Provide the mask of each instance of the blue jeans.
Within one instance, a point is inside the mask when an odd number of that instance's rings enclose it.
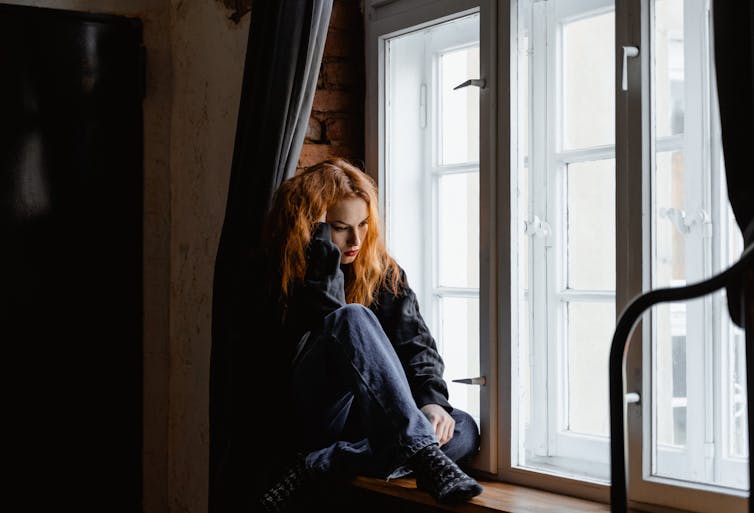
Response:
[[[410,470],[403,466],[407,459],[424,447],[437,441],[431,424],[415,403],[399,358],[372,311],[362,305],[348,304],[325,316],[322,328],[311,334],[302,344],[294,360],[292,378],[293,417],[300,435],[294,442],[298,451],[306,453],[306,466],[316,472],[348,476],[359,474],[395,478],[409,474]],[[451,413],[456,422],[454,436],[442,449],[455,461],[463,460],[477,452],[479,435],[475,421],[466,413],[456,409]]]

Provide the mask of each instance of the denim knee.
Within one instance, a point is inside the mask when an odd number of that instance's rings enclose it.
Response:
[[[342,306],[333,311],[325,317],[325,322],[329,321],[334,323],[347,321],[354,322],[359,322],[364,320],[373,321],[377,321],[376,317],[372,311],[364,305],[357,303],[350,303]]]
[[[362,342],[367,342],[366,346],[371,347],[377,342],[381,341],[391,346],[376,316],[369,308],[357,303],[344,305],[327,315],[324,320],[324,329],[341,342],[356,347]]]
[[[455,422],[454,436],[443,448],[444,452],[452,459],[457,462],[463,462],[474,456],[479,450],[480,437],[478,427],[474,419],[468,413],[455,407],[451,414]]]

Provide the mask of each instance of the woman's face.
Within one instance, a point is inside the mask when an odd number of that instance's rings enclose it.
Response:
[[[350,264],[356,259],[368,230],[368,207],[366,201],[359,197],[343,198],[327,209],[326,221],[331,225],[333,243],[337,245],[341,252],[341,264]]]

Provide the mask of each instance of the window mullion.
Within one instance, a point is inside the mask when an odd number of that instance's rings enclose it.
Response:
[[[548,430],[549,423],[548,418],[548,382],[548,341],[547,324],[538,320],[547,318],[547,271],[544,239],[533,237],[530,239],[530,263],[529,268],[530,298],[530,307],[529,324],[531,332],[532,373],[531,426],[532,434],[525,438],[534,442],[528,449],[535,457],[549,457]],[[546,89],[547,77],[547,41],[546,2],[532,4],[532,25],[530,34],[531,61],[529,82],[532,88],[529,100],[531,116],[529,144],[530,186],[530,198],[529,221],[536,216],[546,219],[547,193],[548,188],[546,171],[547,131]]]

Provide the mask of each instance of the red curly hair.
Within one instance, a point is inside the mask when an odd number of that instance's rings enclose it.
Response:
[[[376,292],[385,285],[397,296],[401,285],[400,269],[394,259],[388,254],[380,233],[377,188],[375,183],[370,176],[344,159],[327,159],[310,167],[282,183],[275,193],[271,209],[266,218],[263,237],[264,247],[270,262],[275,264],[281,301],[285,305],[295,283],[303,280],[307,265],[305,253],[318,220],[333,205],[342,199],[360,197],[366,202],[369,215],[368,229],[358,256],[353,263],[345,284],[346,302],[369,306],[375,299]]]

